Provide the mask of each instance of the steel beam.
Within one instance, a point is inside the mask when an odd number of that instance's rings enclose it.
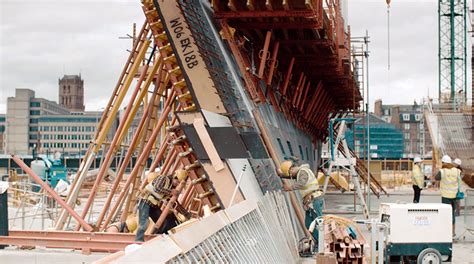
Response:
[[[325,47],[330,45],[330,41],[326,39],[303,39],[305,40],[299,39],[288,39],[284,40],[280,40],[281,45],[288,46],[296,45],[313,46],[323,46]]]
[[[257,21],[250,23],[246,21],[231,21],[227,22],[233,27],[241,29],[322,29],[322,23],[317,21],[303,21],[297,22],[299,21],[290,22],[286,21],[270,22],[257,22]]]
[[[261,54],[258,54],[261,56],[260,61],[260,63],[258,73],[258,77],[261,79],[263,79],[264,75],[264,71],[267,59],[267,56],[271,38],[272,34],[271,31],[267,31],[263,48]]]
[[[279,52],[279,47],[280,43],[278,42],[277,41],[274,45],[272,54],[270,66],[269,71],[267,78],[267,85],[271,85],[272,80],[277,60],[278,50]]]
[[[134,241],[135,237],[135,234],[113,233],[76,232],[56,231],[9,231],[9,236],[0,236],[0,244],[8,245],[27,246],[36,246],[54,248],[60,248],[81,249],[85,251],[89,250],[94,251],[101,251],[114,252],[124,250],[126,246],[133,243],[139,244],[143,243]],[[145,240],[147,241],[155,237],[155,236],[146,235]]]
[[[107,240],[112,241],[118,241],[134,243],[135,239],[135,234],[129,233],[115,233],[101,232],[63,231],[42,231],[20,230],[9,230],[9,236],[20,237],[27,237],[50,238],[62,238],[77,239],[98,240],[103,241]],[[146,241],[156,237],[156,235],[146,235],[145,238]]]
[[[315,18],[318,14],[313,10],[268,10],[266,11],[221,11],[215,13],[215,18],[220,19],[227,19],[238,18],[236,19],[245,18],[281,18],[292,17],[297,18],[295,17],[306,18]]]
[[[18,157],[14,155],[12,155],[12,159],[37,183],[57,202],[73,217],[78,221],[81,226],[87,231],[92,231],[93,229],[90,225],[75,212],[57,193],[47,184],[30,168]]]
[[[281,87],[281,92],[284,97],[286,94],[290,79],[291,79],[292,71],[294,64],[295,60],[296,59],[292,58],[289,65],[286,75],[284,83],[282,89]]]

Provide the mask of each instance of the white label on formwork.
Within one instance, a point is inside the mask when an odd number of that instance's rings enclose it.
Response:
[[[179,59],[184,69],[182,69],[188,77],[197,100],[201,108],[216,113],[225,113],[226,111],[213,82],[204,62],[200,54],[186,22],[175,0],[161,0],[156,2],[158,2],[167,28],[175,48],[175,54]]]
[[[415,226],[429,226],[431,221],[430,220],[428,216],[415,216],[413,222]]]

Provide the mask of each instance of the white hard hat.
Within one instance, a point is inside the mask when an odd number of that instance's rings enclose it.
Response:
[[[452,162],[451,157],[447,155],[444,155],[441,160],[443,162],[441,163],[451,164]]]
[[[456,165],[461,166],[462,164],[461,160],[458,158],[457,158],[452,162]]]
[[[419,157],[415,157],[414,159],[414,163],[418,163],[422,162],[422,159]]]

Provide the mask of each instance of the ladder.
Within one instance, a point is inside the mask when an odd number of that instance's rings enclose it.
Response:
[[[347,159],[349,166],[349,170],[351,177],[351,181],[354,185],[355,191],[360,201],[363,208],[363,214],[366,220],[370,218],[370,213],[366,202],[364,198],[360,184],[359,173],[356,171],[355,166],[358,165],[356,157],[352,155],[352,153],[349,148],[346,141],[345,137],[346,125],[346,121],[342,120],[339,124],[338,130],[334,146],[331,147],[336,146],[335,150],[336,149]],[[330,176],[335,166],[340,166],[340,164],[337,164],[333,154],[330,161],[328,170],[325,174],[325,179],[324,183],[323,192],[326,193],[328,183],[331,176]],[[334,148],[331,152],[334,153]]]

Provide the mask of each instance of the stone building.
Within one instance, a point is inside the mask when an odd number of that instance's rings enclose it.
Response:
[[[374,110],[374,114],[386,121],[393,124],[403,132],[404,146],[404,151],[403,158],[412,158],[418,155],[429,157],[432,151],[432,143],[428,129],[425,123],[423,112],[423,106],[415,102],[411,105],[384,105],[381,100],[376,100]]]
[[[82,112],[85,110],[84,101],[84,81],[80,75],[64,75],[63,78],[59,79],[59,104],[65,107],[73,112]]]

